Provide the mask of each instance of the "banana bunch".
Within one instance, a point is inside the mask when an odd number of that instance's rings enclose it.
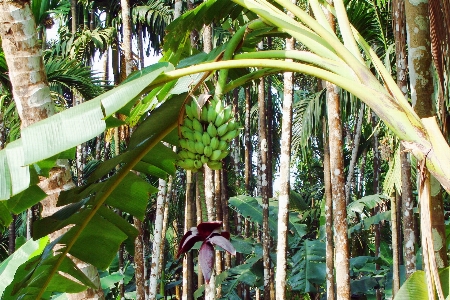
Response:
[[[191,104],[185,105],[186,114],[187,116],[184,120],[180,128],[181,134],[180,144],[182,149],[179,153],[180,158],[176,163],[181,167],[187,170],[198,171],[206,163],[211,169],[218,170],[222,168],[222,164],[221,160],[229,154],[229,145],[230,141],[239,135],[239,131],[238,124],[234,118],[231,105],[224,107],[221,101],[214,99],[207,103],[200,109],[196,101],[192,101]]]

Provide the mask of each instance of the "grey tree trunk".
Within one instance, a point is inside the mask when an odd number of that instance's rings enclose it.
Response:
[[[431,46],[428,12],[428,1],[421,1],[419,2],[408,0],[405,3],[405,10],[407,34],[408,54],[408,65],[411,93],[411,99],[414,110],[420,118],[432,117],[436,115],[433,105],[432,97],[434,90],[433,84]],[[446,240],[443,201],[441,189],[439,184],[431,184],[439,187],[431,191],[431,200],[432,206],[430,210],[431,225],[434,233],[433,240],[437,266],[442,269],[448,265],[446,246]],[[433,175],[430,179],[431,182],[437,182]]]
[[[31,11],[29,1],[1,1],[0,6],[0,33],[3,49],[8,66],[10,80],[13,90],[13,95],[21,122],[21,127],[24,128],[34,123],[42,120],[54,114],[55,112],[51,99],[42,57],[41,47],[37,41],[37,33],[35,21]],[[74,187],[67,161],[60,161],[60,165],[50,171],[49,178],[41,180],[39,187],[48,195],[42,202],[43,209],[42,216],[48,216],[59,210],[57,203],[60,191]],[[77,294],[68,295],[69,298],[83,299],[93,297],[104,298],[102,290],[99,285],[99,277],[96,268],[75,259],[78,267],[94,282],[100,287],[96,290],[90,289]],[[59,231],[51,235],[52,241],[63,232]]]
[[[414,229],[414,200],[412,192],[411,175],[411,167],[409,155],[402,144],[400,150],[401,167],[402,189],[402,209],[401,207],[404,254],[404,263],[406,271],[406,279],[416,271],[416,252],[415,245],[416,243]],[[393,3],[393,23],[396,52],[397,84],[405,96],[408,96],[407,62],[406,43],[406,31],[405,4],[405,0],[395,0]]]
[[[270,289],[270,272],[271,268],[270,257],[270,243],[269,220],[269,201],[268,194],[267,159],[267,143],[266,120],[265,97],[265,87],[264,80],[261,78],[258,88],[258,100],[259,122],[260,155],[261,177],[260,176],[261,188],[261,192],[263,211],[262,238],[263,252],[264,282],[264,300],[271,300]],[[263,50],[262,42],[261,42],[258,49]]]
[[[343,158],[343,144],[339,94],[338,87],[330,83],[327,83],[327,99],[329,135],[330,159],[330,168],[333,204],[333,211],[335,234],[335,259],[336,281],[336,295],[338,300],[343,299],[350,299],[350,279],[349,272],[350,268],[349,263],[348,231],[345,192],[344,165]]]
[[[287,257],[288,228],[289,216],[290,175],[291,138],[292,136],[292,116],[293,94],[293,72],[284,72],[284,92],[282,112],[281,146],[280,161],[280,189],[278,198],[279,200],[277,246],[277,269],[275,278],[276,288],[276,298],[281,300],[286,298]],[[292,37],[286,40],[286,50],[295,50],[295,42]],[[271,122],[270,118],[268,121]]]

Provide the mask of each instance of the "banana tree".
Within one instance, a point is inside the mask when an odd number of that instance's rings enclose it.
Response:
[[[87,185],[62,193],[58,204],[67,206],[36,224],[35,237],[45,236],[53,231],[71,224],[71,229],[58,240],[47,246],[42,255],[34,258],[17,270],[21,277],[15,279],[6,292],[17,296],[26,294],[34,299],[48,296],[53,291],[77,291],[83,288],[79,283],[59,275],[60,271],[70,274],[84,285],[92,285],[73,265],[66,255],[70,254],[100,268],[105,268],[113,258],[121,242],[125,242],[131,252],[135,229],[102,204],[122,209],[139,218],[143,218],[147,195],[157,190],[129,170],[164,177],[174,172],[177,155],[159,142],[164,139],[170,143],[177,144],[176,131],[178,118],[189,89],[205,77],[195,75],[222,69],[262,68],[256,72],[236,76],[224,86],[224,93],[251,80],[273,73],[288,71],[304,73],[329,81],[349,91],[367,104],[403,142],[406,148],[425,164],[446,190],[450,192],[450,151],[434,119],[419,119],[375,53],[348,21],[342,1],[336,1],[333,7],[322,1],[310,1],[314,17],[287,0],[276,0],[277,6],[263,0],[237,0],[233,2],[222,0],[209,0],[178,19],[168,27],[169,35],[166,40],[165,60],[176,64],[184,54],[191,29],[200,23],[209,24],[214,18],[235,17],[244,7],[251,21],[242,25],[242,35],[237,34],[226,44],[206,55],[192,57],[181,62],[176,70],[171,63],[163,62],[131,75],[124,84],[90,101],[62,112],[25,128],[20,139],[10,144],[0,152],[0,200],[0,219],[5,225],[11,221],[7,216],[10,211],[17,213],[42,199],[43,195],[35,185],[36,175],[45,176],[49,167],[54,165],[57,158],[70,157],[75,146],[98,135],[106,129],[121,124],[112,115],[117,112],[132,114],[131,107],[149,107],[148,103],[155,101],[158,107],[149,113],[147,117],[134,132],[127,150],[123,154],[101,164],[88,180]],[[291,35],[310,51],[289,50],[244,52],[262,36],[275,34]],[[322,6],[330,10],[337,18],[343,42],[333,33],[326,20]],[[55,256],[50,252],[57,243],[64,245]],[[292,12],[299,21],[289,18],[280,6]],[[114,176],[106,177],[120,162],[121,168]],[[368,66],[369,61],[377,72],[377,78]],[[228,48],[237,50],[221,57]],[[364,61],[359,49],[362,49],[368,62]],[[284,62],[287,57],[295,62]],[[92,247],[86,248],[88,242]]]

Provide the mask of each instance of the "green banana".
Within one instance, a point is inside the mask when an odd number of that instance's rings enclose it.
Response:
[[[201,159],[202,164],[205,164],[209,162],[208,156],[207,158],[205,155],[202,155],[200,161]]]
[[[216,102],[214,106],[214,107],[216,114],[217,115],[221,110],[222,112],[223,108],[222,101],[218,100],[216,100]]]
[[[199,120],[200,118],[199,112],[198,110],[198,106],[195,100],[191,102],[191,104],[190,109],[193,116],[192,120],[196,119]]]
[[[193,127],[194,131],[199,131],[197,132],[203,133],[203,127],[199,120],[197,119],[193,119],[192,122],[193,123]]]
[[[204,106],[203,105],[201,112],[201,121],[206,122],[208,122],[208,111],[206,107]]]
[[[212,155],[213,151],[213,150],[211,146],[205,146],[204,149],[204,154],[206,157],[210,157]]]
[[[228,131],[228,123],[225,123],[223,124],[219,127],[217,129],[217,133],[220,137],[221,136],[225,135]]]
[[[204,145],[205,146],[206,146],[210,145],[211,139],[210,135],[206,132],[204,132],[202,136],[202,141]]]
[[[183,159],[185,160],[180,160],[177,162],[179,166],[187,170],[190,170],[195,169],[194,160],[190,159]]]
[[[211,155],[210,158],[211,161],[217,161],[221,155],[222,154],[222,150],[214,150]]]
[[[225,107],[223,111],[224,111],[224,121],[226,122],[231,119],[232,113],[232,107],[229,105]]]
[[[217,128],[218,128],[225,122],[224,115],[224,111],[222,111],[224,110],[220,111],[217,115],[214,123]]]
[[[188,118],[185,118],[184,121],[183,125],[192,130],[193,128],[192,124],[192,120]]]
[[[187,149],[188,150],[193,153],[196,153],[195,146],[195,142],[192,140],[188,140]]]
[[[187,149],[187,140],[183,139],[181,139],[179,140],[181,148],[186,149]]]
[[[238,124],[234,118],[233,118],[229,120],[227,128],[227,131],[232,131],[236,129],[237,129],[238,125]]]
[[[210,122],[207,128],[207,131],[211,138],[216,137],[217,135],[217,129],[214,124]]]
[[[188,153],[187,151],[183,150],[181,150],[178,154],[180,158],[185,159],[189,158]]]
[[[192,113],[191,106],[188,104],[186,104],[185,107],[186,114],[188,118],[192,120],[193,118],[194,120],[194,114]]]
[[[218,138],[217,137],[213,137],[211,140],[210,145],[212,149],[213,150],[217,150],[219,146],[220,142]]]
[[[219,144],[218,149],[221,150],[226,150],[228,147],[228,143],[226,141],[222,140],[219,142]]]
[[[187,150],[188,157],[189,159],[193,159],[193,161],[196,157],[196,154],[194,152],[188,151]]]
[[[194,166],[197,170],[198,169],[202,168],[202,164],[203,165],[201,161],[199,160],[194,160]]]
[[[238,136],[239,133],[238,130],[232,130],[234,131],[229,131],[224,135],[221,137],[221,141],[222,140],[229,142],[233,139]]]
[[[196,142],[202,142],[202,140],[203,134],[201,132],[197,131],[196,130],[193,134],[193,140]]]
[[[207,120],[205,121],[209,122],[213,122],[215,120],[216,116],[215,110],[212,104],[210,102],[209,104],[206,109],[207,109]]]
[[[219,156],[218,160],[221,160],[226,157],[229,153],[229,151],[227,150],[223,150],[225,151],[222,151],[220,156]]]
[[[192,140],[194,136],[194,132],[185,126],[183,125],[182,124],[181,129],[182,136],[189,140]]]
[[[204,146],[202,142],[196,142],[195,145],[195,150],[196,150],[195,152],[200,154],[204,154]]]
[[[222,169],[222,162],[218,161],[211,161],[207,162],[208,167],[214,170],[218,170]]]

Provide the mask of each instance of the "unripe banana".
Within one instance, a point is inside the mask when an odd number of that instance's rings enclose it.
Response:
[[[191,170],[195,168],[194,161],[195,160],[189,159],[183,159],[185,160],[180,160],[177,162],[179,166],[187,170]]]
[[[214,150],[211,155],[210,157],[210,161],[217,161],[221,155],[222,153],[222,151],[220,150]]]
[[[187,149],[187,140],[183,139],[181,139],[179,140],[181,148],[186,149]]]
[[[203,105],[201,112],[201,121],[206,122],[208,122],[208,111],[206,107],[204,106]]]
[[[202,136],[202,141],[204,145],[205,146],[206,146],[210,145],[211,138],[209,134],[206,132],[204,132]]]
[[[191,112],[193,116],[192,120],[193,119],[195,119],[199,120],[200,118],[199,112],[198,110],[198,106],[196,102],[197,101],[192,101],[190,107]]]
[[[234,131],[230,131],[226,133],[226,134],[221,137],[221,141],[222,140],[229,142],[237,136],[238,136],[239,133],[238,130],[232,130]]]
[[[231,119],[232,113],[232,107],[230,106],[226,106],[223,111],[224,111],[224,122],[226,122]]]
[[[196,150],[195,152],[200,154],[204,154],[204,146],[202,142],[196,142],[195,145],[195,150]]]
[[[203,134],[201,132],[197,131],[196,130],[193,134],[193,140],[196,142],[202,142],[202,138]]]
[[[194,152],[188,151],[187,150],[188,158],[193,160],[196,159],[196,154]]]
[[[214,107],[215,103],[212,102],[208,104],[207,111],[207,121],[210,122],[210,123],[215,121],[217,115]]]
[[[222,111],[224,110],[220,111],[217,115],[214,123],[217,128],[218,128],[225,122],[224,115],[224,111]]]
[[[228,147],[228,143],[226,141],[222,140],[219,142],[219,144],[218,149],[221,150],[226,150]]]
[[[217,135],[217,129],[214,124],[210,122],[207,128],[207,131],[211,138],[216,137]]]
[[[181,150],[178,154],[180,158],[184,159],[188,159],[189,158],[188,153],[187,151],[183,150]]]
[[[181,132],[183,137],[184,137],[188,140],[192,140],[194,136],[194,132],[185,126],[183,124],[181,127]]]
[[[208,156],[207,158],[205,155],[202,155],[200,161],[201,159],[202,164],[205,164],[209,162]]]
[[[185,107],[186,114],[188,118],[192,120],[193,118],[194,120],[194,114],[192,113],[191,106],[188,104],[186,104]]]
[[[222,169],[222,162],[218,161],[212,161],[210,160],[207,164],[209,168],[213,169],[214,170],[218,170]]]
[[[195,146],[195,142],[192,140],[188,140],[187,149],[188,150],[193,153],[196,153]]]
[[[217,132],[218,136],[222,136],[226,134],[228,131],[228,123],[225,123],[223,124],[217,128]]]
[[[199,120],[197,119],[193,119],[192,122],[193,123],[193,127],[194,131],[199,131],[197,132],[203,133],[203,128]]]
[[[202,168],[202,164],[203,165],[201,161],[199,160],[194,160],[194,166],[197,170],[198,169]]]
[[[218,159],[218,160],[222,160],[224,158],[229,154],[229,151],[228,150],[224,150],[224,152],[223,150],[221,154]]]
[[[223,108],[222,101],[218,100],[217,100],[214,106],[216,114],[216,115],[220,113],[219,112],[223,110]]]
[[[213,151],[212,147],[210,146],[205,146],[204,149],[204,156],[209,157],[212,155]]]
[[[185,118],[184,121],[183,125],[192,130],[193,128],[192,124],[192,120],[188,118]]]
[[[237,129],[238,125],[238,124],[234,118],[233,118],[226,124],[228,124],[227,129],[227,131],[232,131],[236,129]]]
[[[220,142],[218,138],[217,137],[213,137],[211,140],[210,145],[212,149],[213,150],[217,150],[219,147]]]

